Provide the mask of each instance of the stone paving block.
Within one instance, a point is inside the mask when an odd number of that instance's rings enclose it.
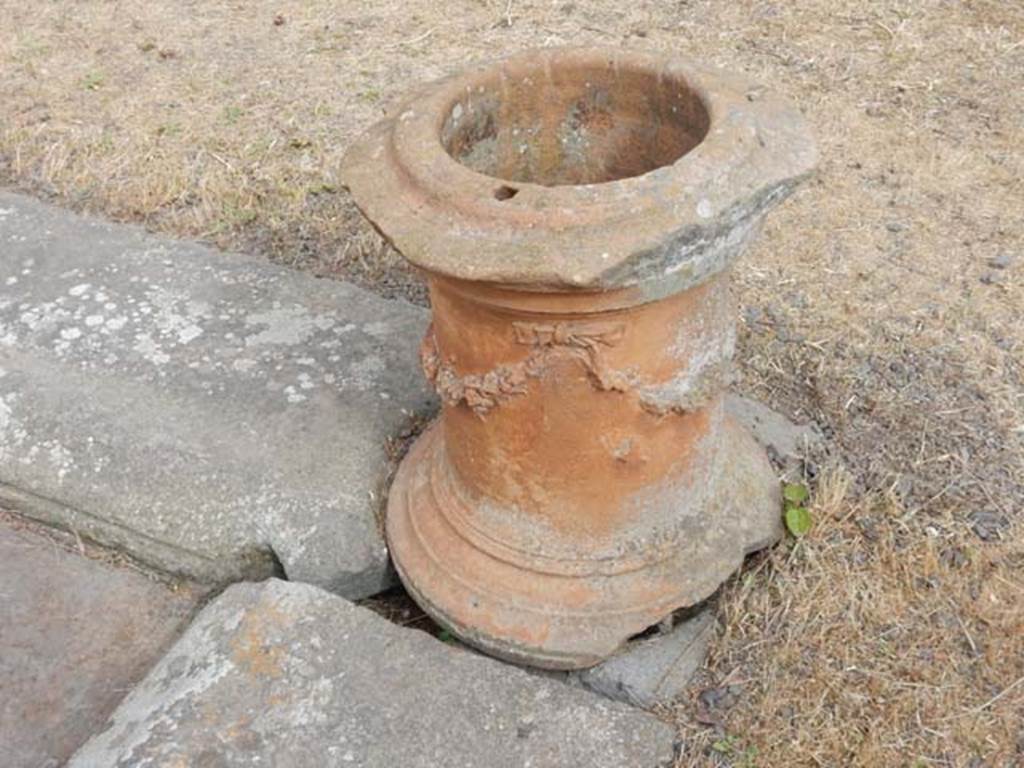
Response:
[[[380,298],[345,283],[319,279],[253,259],[148,235],[141,229],[75,216],[22,196],[0,192],[0,500],[39,520],[68,527],[165,570],[216,583],[276,574],[278,562],[290,579],[311,582],[353,598],[375,593],[392,578],[377,518],[390,467],[386,441],[408,428],[411,413],[429,411],[433,402],[418,366],[418,346],[428,315],[420,307]]]
[[[568,680],[609,698],[642,707],[669,702],[684,692],[694,674],[702,665],[706,657],[714,626],[714,615],[711,608],[706,607],[670,628],[630,642],[616,655],[596,666],[585,670],[569,673]]]
[[[111,725],[76,752],[68,768],[124,768],[140,766],[235,766],[413,768],[640,768],[671,765],[674,749],[674,731],[650,715],[590,693],[442,643],[424,632],[400,627],[365,609],[311,586],[274,580],[233,586],[204,610],[175,646],[123,702],[113,716]]]
[[[65,763],[72,753],[102,726],[118,703],[157,660],[184,627],[196,605],[200,593],[183,587],[175,591],[137,572],[120,568],[70,552],[54,541],[29,530],[10,528],[10,519],[0,513],[0,745],[0,764],[6,768],[54,768]]]
[[[800,459],[823,444],[823,436],[814,424],[797,425],[784,416],[758,401],[732,393],[726,396],[726,407],[731,415],[747,428],[768,452],[774,464],[782,468],[787,479],[796,479],[799,475],[798,471]]]

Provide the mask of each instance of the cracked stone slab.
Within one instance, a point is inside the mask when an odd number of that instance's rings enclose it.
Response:
[[[615,656],[589,669],[568,673],[568,680],[609,698],[640,707],[649,707],[661,703],[668,703],[683,693],[695,673],[703,664],[707,654],[714,627],[714,611],[706,606],[693,615],[681,620],[673,626],[654,632],[651,636],[631,641]]]
[[[726,408],[734,418],[746,427],[754,437],[767,451],[774,464],[784,470],[783,475],[785,479],[796,479],[799,475],[800,460],[823,445],[824,439],[819,429],[813,424],[795,424],[786,417],[758,401],[735,394],[729,394],[726,399]]]
[[[194,611],[200,594],[186,585],[174,590],[139,573],[71,552],[0,511],[0,692],[0,764],[7,768],[57,768],[102,725],[126,693],[139,681],[180,633]]]
[[[116,710],[107,729],[83,746],[70,761],[69,768],[201,765],[220,766],[360,766],[368,768],[477,768],[647,767],[671,765],[674,751],[674,731],[650,715],[590,693],[442,643],[424,632],[403,628],[345,600],[308,585],[272,580],[262,584],[235,584],[204,610],[173,648]]]
[[[432,401],[417,365],[417,350],[428,313],[405,302],[387,301],[345,283],[318,279],[254,259],[149,235],[136,228],[75,216],[22,196],[0,192],[0,500],[37,520],[70,528],[103,544],[122,548],[149,565],[210,583],[265,578],[282,568],[290,579],[310,582],[355,598],[374,593],[393,579],[376,517],[390,468],[386,441],[408,428],[410,414],[430,410]]]

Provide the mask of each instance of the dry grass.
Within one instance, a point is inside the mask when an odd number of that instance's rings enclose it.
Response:
[[[1024,578],[1024,549],[1017,543],[982,547],[968,535],[930,525],[923,534],[908,524],[906,510],[888,497],[851,498],[840,475],[832,474],[818,491],[816,532],[796,545],[780,548],[753,564],[726,588],[720,618],[725,628],[704,677],[694,689],[733,690],[735,703],[726,708],[705,705],[698,694],[669,713],[682,726],[689,748],[680,765],[790,766],[1020,766],[1024,747]]]
[[[816,129],[823,155],[819,176],[776,214],[736,276],[743,312],[744,389],[801,420],[815,420],[829,437],[829,456],[811,467],[817,525],[810,538],[761,558],[729,585],[722,603],[720,641],[702,678],[671,713],[690,745],[681,765],[834,766],[1007,766],[1023,764],[1024,677],[1024,559],[1018,533],[1024,497],[1024,243],[1024,4],[1000,0],[655,1],[385,0],[373,4],[298,0],[240,3],[206,0],[178,3],[132,0],[26,4],[0,0],[0,182],[154,229],[207,239],[320,273],[351,277],[385,293],[423,297],[414,278],[358,217],[336,183],[335,168],[348,142],[410,84],[441,74],[465,61],[531,45],[587,42],[678,51],[749,73],[798,101]],[[701,704],[701,691],[739,686],[713,708]]]

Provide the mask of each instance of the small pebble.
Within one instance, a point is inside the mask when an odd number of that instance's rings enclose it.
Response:
[[[943,551],[940,555],[940,562],[948,568],[961,568],[968,564],[969,560],[964,550],[960,547],[954,546]]]
[[[973,533],[984,541],[992,541],[1001,539],[1003,530],[1008,527],[1009,523],[1003,515],[987,510],[981,510],[973,513],[968,517]]]
[[[737,685],[730,685],[717,688],[706,689],[699,694],[698,700],[701,705],[710,710],[716,709],[723,710],[731,708],[738,702],[742,692],[742,687]]]
[[[747,306],[743,312],[745,321],[749,325],[753,325],[761,323],[763,319],[763,314],[760,308],[753,306]]]
[[[988,261],[988,265],[994,269],[1003,270],[1009,268],[1013,263],[1015,259],[1010,253],[1002,253]]]

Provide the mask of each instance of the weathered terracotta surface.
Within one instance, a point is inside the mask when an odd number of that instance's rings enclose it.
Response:
[[[744,555],[779,536],[778,484],[763,452],[722,410],[735,342],[727,266],[739,255],[766,210],[782,199],[814,163],[814,148],[799,114],[760,87],[685,62],[599,49],[532,51],[430,86],[355,143],[342,173],[360,208],[430,280],[434,320],[421,351],[424,370],[443,400],[442,416],[414,445],[395,478],[389,499],[387,534],[397,569],[416,600],[464,639],[496,655],[541,666],[567,668],[592,665],[674,609],[704,599],[738,566]]]

